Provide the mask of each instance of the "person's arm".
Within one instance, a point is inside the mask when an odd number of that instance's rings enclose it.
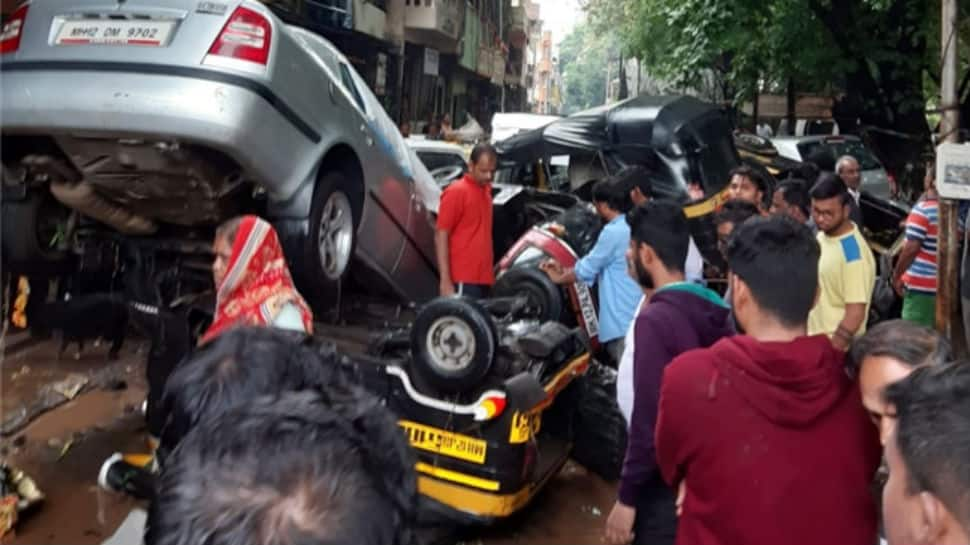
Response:
[[[661,332],[667,329],[661,325],[665,321],[648,312],[636,318],[635,326],[635,344],[642,346],[649,346],[651,350],[635,350],[633,371],[634,389],[634,398],[627,443],[627,448],[621,475],[618,497],[607,520],[606,541],[613,545],[628,542],[633,533],[633,526],[636,516],[636,500],[641,490],[657,469],[654,436],[659,399],[660,385],[663,369],[670,359],[670,355]]]
[[[844,247],[846,262],[842,265],[843,299],[845,306],[845,312],[833,335],[833,343],[838,349],[846,350],[866,320],[866,310],[872,295],[872,290],[876,271],[867,269],[866,262],[862,256],[862,252],[872,252],[867,244],[861,243],[860,245]]]
[[[915,260],[921,246],[921,242],[914,240],[907,240],[902,247],[898,260],[893,273],[893,286],[899,294],[902,294],[902,277]]]
[[[461,195],[457,191],[445,189],[441,197],[435,235],[435,246],[437,261],[439,269],[439,293],[443,296],[455,295],[455,288],[450,269],[450,235],[461,219],[462,205]]]
[[[596,242],[588,254],[578,261],[573,271],[576,280],[589,284],[594,284],[598,276],[607,267],[614,256],[622,232],[607,225],[600,233]]]
[[[929,219],[921,205],[917,204],[912,209],[905,223],[905,236],[906,240],[897,261],[893,275],[893,285],[898,293],[902,294],[902,277],[915,260],[929,227]]]
[[[455,291],[455,286],[451,279],[450,268],[449,231],[440,229],[437,229],[435,235],[435,244],[437,259],[439,270],[439,295],[446,296],[454,295]]]
[[[833,336],[833,344],[838,348],[842,350],[847,350],[857,332],[864,322],[866,317],[866,303],[846,303],[844,315],[837,328]]]
[[[651,477],[657,469],[654,438],[658,412],[661,382],[664,369],[672,358],[663,334],[671,325],[666,320],[649,310],[635,319],[635,344],[639,346],[648,346],[651,350],[635,350],[634,355],[633,377],[634,381],[634,401],[625,459],[622,470],[618,496],[620,502],[631,506],[635,503],[638,491]]]
[[[557,261],[549,260],[540,265],[540,269],[547,273],[552,281],[557,284],[569,284],[580,281],[590,285],[594,284],[600,272],[608,265],[612,255],[612,251],[617,242],[617,234],[607,227],[601,231],[595,244],[588,254],[579,260],[574,268],[564,269]]]
[[[692,410],[688,392],[692,391],[692,381],[695,379],[686,372],[693,364],[693,356],[680,356],[675,359],[676,367],[673,361],[664,371],[660,390],[655,437],[657,467],[665,481],[672,487],[682,484],[687,471],[686,462],[693,446],[688,443],[694,428],[691,423]]]

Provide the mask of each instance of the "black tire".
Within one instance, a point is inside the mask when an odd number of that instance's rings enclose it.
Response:
[[[3,258],[5,262],[14,265],[19,269],[29,269],[48,270],[51,266],[61,264],[69,258],[67,252],[52,247],[52,241],[59,225],[67,222],[70,210],[60,204],[47,192],[36,191],[29,193],[23,201],[4,201],[0,213],[2,217],[2,240]]]
[[[431,301],[418,314],[411,331],[411,351],[412,369],[420,379],[445,394],[461,394],[479,385],[491,370],[497,349],[497,335],[494,324],[484,309],[472,300],[460,297],[442,297]]]
[[[498,297],[525,296],[529,302],[529,306],[535,313],[535,317],[542,321],[560,321],[564,310],[563,292],[546,274],[537,268],[531,267],[517,267],[508,270],[498,279],[493,289],[493,294]]]
[[[543,415],[543,428],[558,437],[571,440],[573,444],[571,457],[590,471],[609,481],[616,481],[620,476],[627,446],[627,425],[616,401],[616,371],[593,360],[585,375],[576,379],[557,399],[552,408]]]
[[[304,270],[301,275],[303,287],[316,311],[322,313],[329,311],[336,297],[338,287],[346,278],[352,264],[358,236],[357,231],[360,222],[361,210],[360,204],[354,197],[348,177],[343,172],[333,171],[322,176],[315,189],[310,215],[309,229],[303,245]],[[350,213],[349,224],[349,241],[341,241],[335,249],[340,255],[331,260],[325,258],[322,244],[325,215],[334,210],[329,206],[336,206],[341,209],[340,214]]]

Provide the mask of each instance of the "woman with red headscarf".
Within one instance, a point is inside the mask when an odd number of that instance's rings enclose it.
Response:
[[[276,233],[269,223],[255,216],[249,215],[229,220],[217,229],[214,244],[215,259],[212,267],[217,294],[216,308],[213,322],[199,343],[204,344],[230,328],[242,326],[266,326],[312,334],[312,314],[307,304],[295,287]]]

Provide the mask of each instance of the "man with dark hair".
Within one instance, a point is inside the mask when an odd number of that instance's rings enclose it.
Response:
[[[724,339],[707,349],[691,351],[677,358],[664,372],[656,432],[657,461],[666,481],[682,491],[682,508],[677,531],[678,544],[815,545],[819,544],[870,545],[876,542],[878,516],[868,488],[879,462],[880,451],[875,428],[869,423],[856,387],[843,369],[844,355],[823,336],[806,337],[806,322],[816,294],[819,248],[807,227],[784,217],[754,218],[739,227],[727,247],[733,314],[746,334]]]
[[[301,335],[269,328],[237,328],[228,331],[213,341],[202,346],[187,360],[177,367],[166,383],[161,407],[166,416],[161,438],[159,458],[164,465],[164,457],[174,449],[185,435],[202,420],[220,414],[260,396],[302,390],[324,390],[343,386],[345,377],[335,352],[317,348],[301,340]]]
[[[895,421],[884,395],[887,386],[904,378],[917,368],[929,365],[940,365],[949,360],[951,353],[950,343],[935,330],[907,321],[898,319],[878,323],[852,345],[846,366],[851,376],[858,378],[863,403],[873,422],[880,430],[880,439],[884,442]]]
[[[875,258],[859,229],[849,218],[849,204],[851,200],[843,181],[833,174],[824,173],[811,191],[813,218],[820,231],[816,238],[821,248],[821,256],[818,262],[818,301],[809,317],[808,334],[825,334],[831,337],[836,347],[846,350],[853,339],[864,334],[875,278]]]
[[[649,171],[639,166],[625,168],[618,173],[617,177],[627,181],[625,185],[631,186],[630,196],[633,206],[640,206],[651,200],[658,197],[655,192]],[[688,255],[685,262],[685,273],[687,281],[700,283],[704,282],[703,268],[704,262],[703,257],[691,236],[689,243]],[[703,191],[698,184],[691,184],[688,189],[689,200],[695,200],[694,197],[703,198]]]
[[[797,179],[789,179],[779,184],[776,188],[772,198],[770,213],[786,215],[799,223],[806,224],[813,232],[818,231],[811,219],[811,200],[807,188],[807,182]]]
[[[748,201],[739,199],[733,199],[726,202],[715,214],[714,219],[717,235],[719,252],[726,257],[725,252],[730,237],[736,228],[749,219],[760,214],[758,207],[754,204]]]
[[[435,243],[440,278],[439,293],[444,296],[457,294],[477,298],[485,297],[494,283],[492,224],[493,217],[491,185],[497,166],[497,151],[488,143],[479,143],[472,150],[469,162],[469,171],[459,180],[449,185],[442,194],[438,213]]]
[[[622,471],[618,497],[607,521],[606,536],[608,542],[615,545],[625,544],[632,540],[637,544],[673,544],[676,525],[673,492],[663,481],[658,471],[654,445],[654,433],[661,376],[665,367],[676,357],[685,351],[710,346],[719,339],[733,333],[728,321],[729,311],[717,294],[703,286],[685,281],[683,265],[688,249],[688,224],[682,208],[674,202],[651,201],[629,213],[630,241],[626,256],[642,287],[656,290],[636,318],[634,362],[632,374],[618,377],[618,391],[623,387],[622,382],[633,381],[633,404],[626,455]]]
[[[883,494],[883,516],[889,545],[961,545],[970,543],[970,363],[956,362],[942,366],[919,368],[905,379],[888,387],[886,400],[894,410],[897,421],[891,432],[886,451],[889,475]]]
[[[555,284],[569,284],[579,281],[591,285],[595,283],[598,291],[600,332],[599,339],[611,359],[619,363],[624,350],[624,335],[634,316],[637,303],[642,295],[639,287],[627,273],[625,254],[630,238],[630,229],[624,217],[630,206],[629,188],[612,178],[595,184],[592,191],[593,203],[599,215],[606,223],[589,253],[577,262],[574,268],[566,270],[557,260],[544,261],[540,266]]]
[[[763,210],[765,205],[765,197],[768,193],[769,189],[768,184],[763,175],[748,165],[741,165],[731,171],[728,191],[731,199],[738,199],[747,201],[757,206],[759,210]]]
[[[198,424],[182,441],[159,477],[156,500],[151,503],[145,535],[146,545],[170,545],[192,543],[215,545],[273,545],[319,543],[342,543],[360,545],[404,545],[412,542],[411,529],[417,498],[413,453],[394,418],[378,399],[354,388],[336,391],[287,393],[258,398]]]

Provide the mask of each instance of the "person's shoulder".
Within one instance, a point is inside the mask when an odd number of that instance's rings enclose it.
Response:
[[[674,358],[664,371],[664,383],[671,388],[686,388],[693,384],[702,384],[706,385],[708,381],[702,379],[711,375],[715,370],[714,360],[720,357],[720,346],[724,339],[709,347],[703,348],[697,348],[683,352]]]
[[[868,246],[859,229],[857,226],[853,226],[853,230],[849,233],[839,238],[838,243],[844,259],[846,263],[853,263],[865,259],[863,250],[868,251]]]

